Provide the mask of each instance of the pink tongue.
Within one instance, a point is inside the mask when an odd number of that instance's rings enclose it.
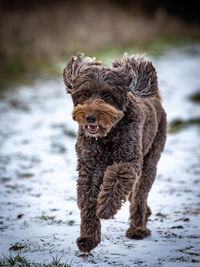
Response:
[[[97,126],[93,125],[89,125],[90,130],[96,130]]]

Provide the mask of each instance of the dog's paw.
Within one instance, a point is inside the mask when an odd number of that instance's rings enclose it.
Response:
[[[130,238],[131,239],[142,239],[150,235],[151,235],[151,231],[149,229],[141,227],[134,228],[130,227],[126,232],[126,237]]]
[[[99,242],[93,238],[89,237],[79,237],[76,242],[78,247],[80,251],[85,252],[89,252],[97,246]]]

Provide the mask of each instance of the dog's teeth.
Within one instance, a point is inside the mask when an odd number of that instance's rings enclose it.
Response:
[[[90,124],[92,125],[87,125],[87,128],[90,133],[90,134],[94,134],[98,132],[99,126],[100,125],[94,125]]]

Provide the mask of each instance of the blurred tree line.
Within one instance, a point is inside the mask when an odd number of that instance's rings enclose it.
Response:
[[[70,1],[74,5],[80,4],[78,3],[82,2],[84,4],[96,5],[99,1],[103,4],[106,2],[110,2],[114,5],[116,5],[122,8],[128,9],[132,8],[145,13],[149,15],[153,15],[156,11],[156,10],[160,8],[164,9],[167,13],[171,15],[176,16],[188,22],[199,22],[200,18],[199,9],[198,10],[199,5],[198,1],[194,0],[190,0],[189,2],[186,1],[174,0],[128,0],[80,0],[72,1],[74,0],[27,0],[1,0],[0,4],[0,8],[5,10],[6,9],[11,11],[18,9],[31,9],[37,6],[43,6],[50,5],[54,6],[61,2],[65,3]]]
[[[200,18],[198,10],[198,1],[190,0],[190,2],[173,0],[137,0],[133,1],[129,0],[67,0],[0,0],[0,34],[1,38],[0,45],[0,58],[1,62],[0,71],[0,87],[4,87],[12,82],[20,82],[25,77],[33,78],[39,76],[40,72],[52,75],[57,72],[56,63],[65,59],[78,50],[91,54],[107,47],[119,46],[123,51],[127,46],[136,45],[140,46],[161,38],[178,38],[182,36],[189,38],[195,38],[199,39],[199,28]]]

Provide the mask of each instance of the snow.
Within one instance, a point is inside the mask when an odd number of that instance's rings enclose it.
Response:
[[[10,90],[1,93],[0,104],[0,248],[0,257],[20,254],[32,262],[40,264],[47,264],[56,258],[60,260],[60,264],[69,264],[73,266],[168,266],[199,266],[200,262],[200,172],[200,127],[192,126],[173,134],[168,134],[166,147],[158,166],[158,175],[150,193],[148,201],[153,213],[148,223],[148,227],[152,232],[151,236],[143,240],[131,240],[125,237],[125,232],[128,227],[129,203],[127,202],[112,220],[102,220],[102,242],[88,255],[79,251],[76,245],[76,240],[79,236],[80,217],[76,201],[76,156],[74,148],[76,140],[68,131],[77,132],[77,125],[71,119],[72,105],[70,96],[65,94],[62,80],[44,80],[30,86],[25,86]],[[189,97],[200,89],[199,69],[200,65],[200,45],[190,45],[168,50],[162,56],[152,59],[158,71],[159,83],[169,121],[178,118],[186,119],[200,116],[200,105],[190,102]],[[16,251],[8,249],[17,243],[25,247]]]

